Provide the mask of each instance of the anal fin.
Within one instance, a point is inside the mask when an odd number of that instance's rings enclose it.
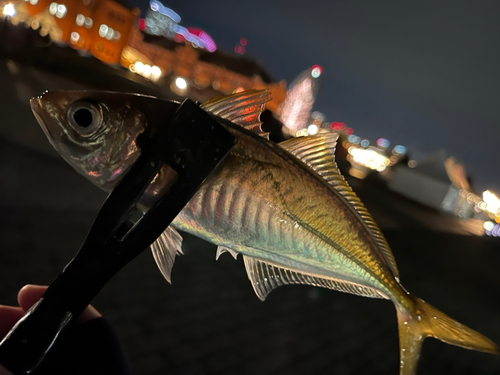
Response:
[[[182,254],[182,237],[175,229],[169,226],[151,246],[151,249],[153,256],[160,271],[167,281],[171,284],[171,271],[177,254]]]
[[[322,287],[347,293],[374,298],[388,298],[384,294],[374,289],[347,281],[333,278],[325,278],[310,275],[272,264],[258,259],[243,255],[244,262],[248,277],[259,299],[264,300],[270,292],[279,286],[289,284],[301,284]]]

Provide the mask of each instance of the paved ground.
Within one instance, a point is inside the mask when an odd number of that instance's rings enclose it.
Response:
[[[215,263],[215,246],[185,234],[185,256],[179,257],[173,271],[173,286],[166,283],[158,271],[150,254],[146,251],[119,273],[100,293],[94,304],[114,325],[136,374],[396,374],[398,365],[397,333],[395,312],[391,302],[363,298],[305,286],[286,286],[273,291],[264,303],[256,297],[246,276],[241,259],[235,261],[227,254]],[[27,283],[49,284],[80,246],[105,196],[71,169],[50,148],[29,110],[26,99],[47,88],[80,88],[86,85],[20,66],[0,60],[0,228],[0,302],[13,304],[18,288]],[[469,235],[455,219],[445,218],[388,192],[380,185],[368,182],[353,185],[382,227],[397,259],[403,284],[411,291],[500,344],[500,241],[493,239]],[[429,339],[424,345],[419,374],[500,374],[500,358],[449,346]]]

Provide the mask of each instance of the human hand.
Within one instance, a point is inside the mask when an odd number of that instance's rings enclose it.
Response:
[[[26,285],[18,292],[18,299],[19,307],[0,305],[0,338],[2,338],[6,335],[19,319],[23,317],[26,312],[39,300],[47,288],[47,286],[31,285]],[[95,308],[89,305],[79,317],[79,321],[83,322],[98,318],[102,316]],[[0,375],[9,375],[10,373],[4,367],[0,365]]]

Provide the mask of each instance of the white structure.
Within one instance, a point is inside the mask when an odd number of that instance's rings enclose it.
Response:
[[[389,189],[414,200],[424,205],[464,218],[476,217],[478,214],[475,210],[475,206],[482,199],[473,193],[467,180],[463,166],[455,161],[454,157],[447,157],[445,150],[440,150],[424,161],[411,168],[404,166],[396,166],[388,184]]]

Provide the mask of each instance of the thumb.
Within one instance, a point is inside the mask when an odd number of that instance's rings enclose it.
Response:
[[[24,311],[25,312],[35,304],[41,297],[45,291],[49,287],[43,286],[28,284],[21,289],[18,294],[18,300],[19,304]],[[82,322],[98,318],[102,316],[93,306],[89,305],[81,314],[78,321]]]
[[[47,286],[43,286],[27,284],[21,289],[18,294],[18,301],[19,305],[23,310],[25,312],[31,308],[36,302],[38,302],[41,297],[47,288]]]

